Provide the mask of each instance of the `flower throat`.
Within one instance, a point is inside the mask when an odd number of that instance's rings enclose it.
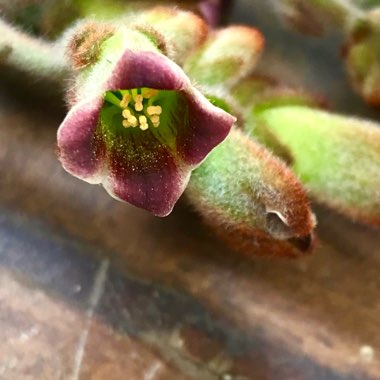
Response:
[[[154,104],[159,91],[159,90],[147,88],[138,88],[140,89],[120,90],[116,92],[107,91],[105,95],[105,100],[112,104],[122,108],[122,126],[125,128],[134,128],[139,127],[139,129],[144,131],[149,129],[149,127],[157,128],[160,124],[160,116],[162,113],[162,106]],[[121,99],[115,94],[119,94],[123,97]]]

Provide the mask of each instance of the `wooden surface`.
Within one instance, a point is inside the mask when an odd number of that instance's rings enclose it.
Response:
[[[178,205],[172,215],[164,219],[155,218],[142,211],[113,200],[100,187],[87,185],[64,172],[57,161],[54,148],[56,128],[63,116],[62,110],[50,107],[48,102],[36,102],[24,95],[11,94],[8,86],[2,85],[0,97],[0,380],[86,379],[103,380],[178,380],[182,379],[261,380],[352,380],[380,379],[380,232],[354,223],[326,209],[318,208],[320,247],[313,257],[300,261],[245,259],[227,250],[204,229],[197,216],[183,204]],[[333,83],[330,101],[344,109],[346,96],[351,96],[359,112],[368,112],[353,95],[347,95],[347,83]],[[234,17],[244,19],[248,5],[242,1]],[[320,53],[328,55],[320,43]]]

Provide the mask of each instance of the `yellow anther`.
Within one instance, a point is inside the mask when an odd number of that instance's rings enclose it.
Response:
[[[160,115],[162,112],[162,107],[160,106],[151,106],[147,107],[147,113],[150,115]]]
[[[132,127],[136,127],[138,124],[137,118],[136,117],[132,115],[133,116],[128,117],[128,119],[127,119],[129,123],[130,123]]]
[[[134,96],[135,106],[134,105],[135,110],[139,112],[143,110],[143,103],[142,105],[143,100],[143,96],[140,94],[138,94]]]
[[[125,93],[121,101],[120,102],[120,107],[124,108],[128,107],[128,105],[131,99],[131,95],[127,93]]]
[[[131,111],[128,109],[124,109],[122,113],[122,116],[127,119],[131,116],[132,116]]]
[[[139,116],[139,120],[140,124],[145,124],[147,123],[147,119],[146,117],[142,115],[143,116]]]
[[[147,99],[148,99],[157,95],[158,94],[158,90],[154,89],[145,89],[147,90],[143,90],[143,97]]]
[[[136,102],[135,105],[135,110],[139,112],[141,112],[143,110],[143,106],[142,102]]]
[[[153,106],[153,105],[146,107],[146,112],[144,109],[144,98],[147,99],[153,97],[157,95],[159,91],[155,89],[151,89],[142,89],[140,94],[137,93],[137,90],[124,94],[122,99],[120,102],[120,106],[123,108],[122,113],[123,119],[122,124],[125,128],[134,127],[138,127],[144,131],[149,128],[148,119],[153,127],[157,128],[160,124],[160,116],[162,112],[162,106]],[[141,115],[142,111],[144,111],[145,115]],[[136,115],[135,111],[138,112]],[[131,106],[128,108],[129,104]]]
[[[143,130],[149,129],[148,128],[147,119],[144,115],[140,115],[142,116],[139,116],[140,129]]]
[[[125,119],[122,121],[122,125],[126,128],[129,128],[131,125],[129,121]]]
[[[151,120],[153,124],[159,123],[160,121],[160,116],[156,115],[153,116],[149,119]]]
[[[142,103],[143,99],[143,96],[140,94],[138,94],[134,96],[134,101],[137,103]]]

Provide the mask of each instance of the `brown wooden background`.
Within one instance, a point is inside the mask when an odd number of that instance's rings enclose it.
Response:
[[[204,229],[197,216],[181,203],[169,218],[160,219],[110,198],[100,187],[88,185],[66,174],[57,161],[55,153],[55,133],[64,113],[50,102],[25,92],[15,92],[3,75],[0,99],[0,380],[91,379],[98,380],[169,380],[173,379],[270,380],[352,380],[380,379],[380,232],[354,223],[324,208],[317,208],[321,246],[313,257],[299,261],[259,259],[247,260],[227,250]],[[364,106],[347,85],[337,52],[340,37],[319,41],[309,40],[283,30],[273,15],[261,11],[262,1],[239,1],[233,16],[234,20],[255,22],[264,30],[268,39],[265,65],[291,83],[302,83],[308,88],[325,93],[335,108],[357,114],[369,114],[378,119],[378,115]]]

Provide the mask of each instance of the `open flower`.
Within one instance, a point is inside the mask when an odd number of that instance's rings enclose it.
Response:
[[[147,51],[138,52],[126,49],[113,65],[109,76],[100,87],[98,95],[88,97],[82,92],[58,130],[58,147],[60,159],[65,169],[73,175],[90,183],[97,184],[101,183],[112,196],[149,211],[158,216],[164,216],[170,213],[174,205],[186,187],[191,171],[200,164],[207,154],[227,136],[235,120],[232,116],[211,104],[198,90],[193,87],[181,68],[165,56],[157,52]]]

